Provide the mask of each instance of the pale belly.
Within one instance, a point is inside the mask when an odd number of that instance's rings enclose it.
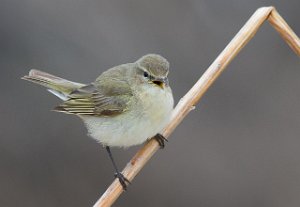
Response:
[[[146,101],[142,103],[143,107],[141,111],[140,105],[128,111],[123,114],[117,115],[113,117],[99,117],[83,116],[81,117],[85,123],[88,130],[88,134],[102,144],[108,146],[127,147],[140,144],[144,142],[158,133],[164,128],[169,121],[173,107],[173,98],[171,93],[158,93],[155,91],[155,98],[148,98],[151,96],[151,92],[146,94],[147,97],[140,97]],[[137,107],[140,109],[137,111]]]

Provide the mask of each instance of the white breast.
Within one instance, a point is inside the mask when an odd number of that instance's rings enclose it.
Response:
[[[110,146],[127,147],[140,144],[160,132],[167,124],[170,118],[174,103],[172,94],[170,90],[163,90],[158,87],[147,88],[145,93],[138,92],[138,95],[136,96],[137,104],[135,104],[133,108],[122,114],[112,117],[98,117],[84,116],[80,117],[84,120],[90,136],[106,146]]]

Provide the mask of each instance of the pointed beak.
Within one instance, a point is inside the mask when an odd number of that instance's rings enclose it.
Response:
[[[157,85],[161,88],[163,89],[169,85],[169,83],[168,78],[157,78],[154,80],[152,80],[153,83]]]

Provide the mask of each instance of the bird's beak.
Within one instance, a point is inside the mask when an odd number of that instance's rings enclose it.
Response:
[[[161,88],[163,89],[169,85],[168,79],[166,78],[157,78],[154,80],[152,80],[153,83],[157,85]]]

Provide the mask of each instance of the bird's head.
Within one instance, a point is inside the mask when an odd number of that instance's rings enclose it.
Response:
[[[167,77],[169,72],[169,62],[163,57],[159,55],[155,54],[149,54],[142,57],[138,60],[136,62],[138,70],[138,75],[142,76],[143,79],[148,83],[153,84],[163,89],[164,88],[169,86],[168,79]]]

